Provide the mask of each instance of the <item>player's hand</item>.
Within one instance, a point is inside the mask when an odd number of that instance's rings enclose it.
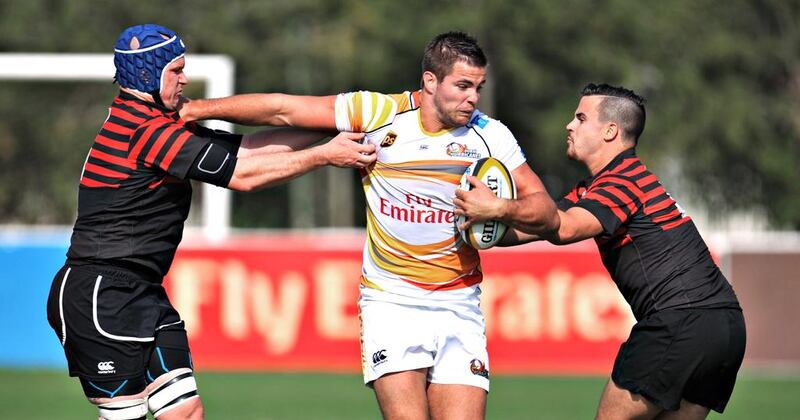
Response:
[[[191,105],[187,105],[192,101],[190,98],[181,95],[178,100],[175,110],[178,111],[179,115],[184,122],[190,122],[195,120],[194,116],[190,113]]]
[[[343,167],[364,168],[374,163],[377,158],[375,145],[369,144],[360,144],[365,134],[359,133],[341,132],[327,143],[321,146],[324,150],[324,155],[328,164],[339,167]]]
[[[457,227],[461,230],[465,230],[475,223],[500,219],[503,214],[502,210],[505,200],[498,198],[491,189],[490,189],[477,178],[473,176],[468,176],[467,179],[472,186],[471,191],[467,191],[457,188],[453,202],[455,207],[454,212],[456,216],[466,216],[466,222]]]

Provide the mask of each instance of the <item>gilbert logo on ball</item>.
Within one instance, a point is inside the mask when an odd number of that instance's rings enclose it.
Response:
[[[468,167],[461,179],[459,188],[468,191],[473,188],[467,180],[467,176],[473,175],[486,185],[500,198],[511,199],[516,198],[516,189],[511,174],[502,162],[492,157],[479,159]],[[464,241],[474,248],[480,250],[491,248],[502,238],[508,228],[505,224],[496,220],[491,220],[481,223],[475,223],[466,230],[460,232]],[[455,221],[457,226],[465,222],[465,216],[458,216]]]

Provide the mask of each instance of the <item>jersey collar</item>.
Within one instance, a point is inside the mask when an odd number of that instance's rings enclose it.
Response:
[[[120,90],[118,97],[124,101],[132,101],[148,107],[158,111],[174,119],[178,120],[178,113],[165,107],[160,105],[153,102],[143,100],[127,92]]]
[[[622,163],[625,159],[637,156],[636,155],[635,148],[634,146],[623,151],[616,156],[602,169],[598,171],[596,175],[588,177],[586,180],[586,185],[590,185],[594,180],[600,176],[616,167]]]

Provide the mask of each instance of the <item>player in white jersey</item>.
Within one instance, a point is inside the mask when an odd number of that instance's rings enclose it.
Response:
[[[412,304],[428,301],[459,301],[474,295],[481,277],[477,251],[463,242],[455,230],[452,199],[457,185],[467,166],[479,158],[493,156],[511,168],[517,168],[526,161],[514,137],[503,124],[474,109],[467,124],[431,132],[424,128],[421,109],[415,106],[415,94],[385,95],[368,92],[355,92],[339,95],[336,102],[337,128],[341,131],[367,131],[365,141],[376,145],[378,161],[367,169],[363,181],[367,204],[367,242],[365,246],[362,285],[368,289],[379,290],[380,299]],[[369,121],[366,127],[359,121]]]
[[[367,240],[364,250],[359,306],[362,323],[362,357],[365,383],[373,387],[384,418],[483,419],[489,383],[489,362],[486,350],[485,324],[478,304],[482,277],[478,252],[463,242],[454,224],[453,199],[460,178],[467,166],[479,158],[493,156],[512,170],[519,197],[535,196],[527,201],[541,218],[533,222],[545,233],[558,229],[556,208],[538,177],[529,168],[515,138],[504,125],[475,109],[486,77],[486,58],[474,39],[462,33],[452,32],[437,36],[428,44],[423,59],[422,90],[393,96],[363,91],[323,97],[258,94],[189,102],[182,111],[183,120],[217,118],[250,125],[287,125],[368,133],[365,140],[376,145],[378,161],[361,173],[367,204]]]

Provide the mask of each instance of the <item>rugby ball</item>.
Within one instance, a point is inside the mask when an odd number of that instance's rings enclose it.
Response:
[[[503,163],[492,157],[478,159],[468,167],[461,178],[459,188],[468,191],[472,189],[472,185],[467,181],[467,176],[474,176],[491,189],[498,197],[506,199],[516,199],[516,189],[510,172]],[[490,248],[497,244],[506,232],[507,226],[502,222],[495,220],[491,220],[481,223],[476,223],[460,233],[463,240],[475,249],[482,250]],[[455,218],[456,226],[465,222],[466,217],[461,215]]]

